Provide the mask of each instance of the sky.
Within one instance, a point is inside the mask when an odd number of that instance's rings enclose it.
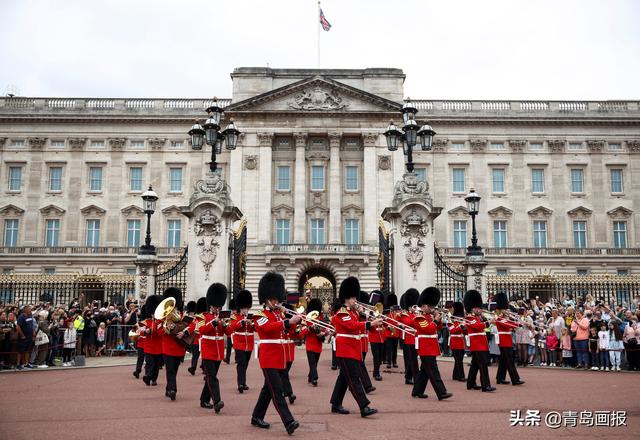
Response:
[[[640,0],[323,0],[322,9],[333,28],[320,32],[320,68],[395,67],[406,73],[405,95],[417,99],[573,99],[577,100],[640,99]],[[318,9],[317,0],[0,0],[0,93],[15,92],[20,96],[85,97],[135,97],[164,98],[231,97],[232,83],[229,75],[235,67],[317,68]]]

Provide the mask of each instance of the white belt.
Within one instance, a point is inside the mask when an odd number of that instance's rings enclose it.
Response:
[[[513,333],[511,332],[498,332],[498,335],[510,335]]]
[[[211,340],[224,340],[224,336],[215,336],[201,335],[200,339]]]
[[[438,336],[434,334],[435,335],[416,335],[415,338],[415,348],[418,349],[419,347],[419,339],[429,338],[430,339],[437,339]]]
[[[483,333],[469,333],[468,336],[486,336],[486,333],[482,332]]]
[[[451,334],[448,336],[453,337],[464,337],[464,334]]]
[[[234,332],[235,335],[242,336],[253,336],[254,334],[253,332],[249,333],[250,332]]]
[[[346,337],[354,339],[358,339],[359,340],[361,339],[363,335],[344,334],[343,334],[336,334],[337,337]]]
[[[256,341],[254,345],[255,353],[254,357],[258,360],[258,355],[259,345],[266,344],[284,344],[288,342],[286,339],[261,339],[257,341]]]

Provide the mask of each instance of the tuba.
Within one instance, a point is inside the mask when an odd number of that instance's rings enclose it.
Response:
[[[176,301],[173,297],[168,297],[161,302],[156,308],[154,314],[155,319],[163,321],[163,325],[169,335],[175,337],[188,326],[188,322],[185,321],[176,306]],[[194,339],[194,335],[188,335],[178,340],[178,341],[186,346],[190,346]]]

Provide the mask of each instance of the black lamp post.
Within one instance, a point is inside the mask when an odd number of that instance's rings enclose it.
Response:
[[[225,130],[220,132],[220,123],[224,110],[217,106],[217,100],[214,99],[214,104],[206,110],[209,116],[202,126],[196,121],[188,133],[191,138],[192,150],[202,150],[204,142],[212,147],[210,167],[211,172],[215,172],[217,168],[216,158],[216,154],[220,155],[222,152],[222,144],[226,139],[226,150],[232,150],[236,149],[238,136],[240,133],[231,119]]]
[[[467,249],[467,256],[483,256],[484,254],[481,247],[478,244],[476,227],[475,218],[479,211],[479,207],[481,198],[475,191],[472,187],[469,193],[465,198],[467,205],[468,212],[472,219],[472,234],[471,245]]]
[[[153,190],[151,184],[147,190],[142,195],[144,211],[147,215],[147,227],[145,240],[145,244],[140,247],[139,255],[155,255],[156,251],[155,246],[151,245],[151,239],[150,222],[151,216],[155,211],[158,198],[157,194]]]
[[[432,142],[435,132],[430,125],[426,124],[419,126],[415,118],[418,111],[408,99],[402,109],[403,122],[404,124],[401,132],[394,124],[392,120],[384,133],[387,141],[387,147],[389,151],[396,151],[401,144],[402,146],[404,155],[407,156],[406,166],[407,172],[413,172],[414,168],[413,159],[413,148],[419,143],[423,152],[432,150]]]

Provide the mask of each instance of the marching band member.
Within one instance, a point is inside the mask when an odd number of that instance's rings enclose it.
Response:
[[[160,331],[162,335],[162,350],[167,382],[165,396],[170,398],[173,402],[176,398],[177,390],[177,374],[181,363],[183,362],[186,351],[186,345],[180,341],[185,334],[174,336],[170,334],[172,329],[167,327],[163,324]],[[182,313],[183,303],[182,294],[181,290],[175,287],[169,287],[164,291],[163,296],[164,299],[171,297],[175,299],[175,306],[178,311]]]
[[[519,327],[520,324],[508,319],[504,315],[504,311],[509,309],[509,302],[506,294],[502,292],[495,294],[494,299],[496,303],[496,308],[497,318],[491,321],[497,327],[498,333],[500,354],[499,359],[499,363],[496,376],[496,382],[499,384],[509,384],[510,382],[505,380],[507,371],[508,371],[512,385],[520,385],[525,383],[521,381],[512,357],[513,342],[512,333],[514,329]]]
[[[377,381],[382,381],[382,377],[380,374],[380,367],[383,361],[385,350],[384,343],[385,345],[385,330],[382,326],[369,329],[368,335],[371,346],[371,350],[373,357],[373,378]],[[383,303],[383,294],[379,291],[373,290],[369,298],[369,303],[374,306],[379,303]]]
[[[144,321],[144,330],[143,332],[146,337],[145,344],[145,373],[142,379],[147,386],[151,385],[156,386],[160,367],[162,360],[162,335],[160,331],[162,324],[160,320],[156,320],[153,315],[156,308],[161,301],[160,295],[152,295],[147,298],[144,306],[146,310],[147,317]]]
[[[360,342],[362,354],[360,365],[361,373],[361,381],[366,393],[368,394],[376,390],[371,381],[371,379],[365,363],[366,357],[369,350],[368,330],[361,330]],[[369,295],[362,290],[359,295],[359,301],[364,304],[369,304]],[[360,313],[360,318],[363,322],[367,320],[365,313]]]
[[[337,362],[335,344],[335,335],[332,335],[330,339],[332,350],[332,359],[331,370],[337,370],[338,366]],[[330,321],[333,321],[333,318],[338,311],[342,308],[342,304],[338,298],[335,298],[332,304],[330,311]]]
[[[200,333],[196,331],[194,334],[194,339],[191,345],[191,354],[192,352],[191,366],[187,369],[191,375],[195,375],[195,372],[197,368],[197,364],[200,357]],[[205,323],[204,313],[208,311],[207,302],[205,297],[200,297],[196,302],[195,316],[194,319],[195,330],[198,330],[200,326]]]
[[[416,331],[416,342],[418,354],[421,360],[421,366],[412,391],[412,397],[425,398],[428,396],[424,393],[427,384],[427,380],[429,380],[434,389],[439,400],[450,398],[452,394],[448,393],[440,375],[436,358],[440,353],[437,331],[442,329],[441,314],[436,311],[432,316],[432,308],[437,307],[440,299],[440,291],[434,287],[427,287],[420,295],[417,305],[421,308],[422,313],[418,314],[414,319],[414,327]]]
[[[301,318],[297,315],[286,320],[280,308],[280,302],[284,299],[285,291],[284,278],[280,274],[273,272],[267,272],[260,281],[258,291],[259,302],[264,305],[264,309],[253,315],[254,325],[260,339],[258,343],[257,351],[260,367],[262,369],[265,380],[255,407],[252,414],[251,425],[265,429],[271,425],[263,420],[270,402],[272,401],[285,426],[287,433],[291,435],[299,426],[299,422],[294,419],[287,405],[284,395],[281,375],[286,366],[286,359],[285,334],[291,327],[299,322]]]
[[[385,326],[385,351],[387,368],[398,368],[397,361],[398,339],[400,335],[398,330],[389,326]],[[398,301],[397,297],[393,292],[387,295],[385,302],[385,306],[386,314],[391,318],[397,321],[399,317],[397,309]]]
[[[294,403],[296,399],[289,376],[289,372],[295,359],[295,346],[294,339],[298,338],[300,330],[300,326],[296,324],[291,324],[289,329],[284,333],[285,345],[285,351],[286,363],[285,367],[281,372],[281,376],[283,388],[284,396],[288,398],[290,405]],[[293,311],[294,307],[288,302],[289,300],[297,302],[299,297],[296,295],[294,300],[288,295],[287,303],[283,306],[289,310]]]
[[[226,364],[230,364],[231,351],[235,348],[233,344],[233,338],[231,332],[225,336],[225,356],[223,360]],[[233,311],[237,309],[236,304],[235,298],[232,298],[229,302],[229,310]]]
[[[144,348],[146,340],[145,329],[146,321],[148,317],[147,310],[145,306],[143,305],[140,310],[135,330],[138,336],[135,342],[136,344],[137,356],[136,367],[132,375],[137,379],[139,378],[145,358],[145,352]]]
[[[454,359],[453,380],[462,381],[466,381],[463,361],[465,350],[465,337],[463,329],[458,321],[449,322],[448,325],[450,336],[449,343]],[[453,302],[453,316],[455,317],[464,318],[464,307],[462,303],[458,302]]]
[[[403,339],[403,355],[405,370],[405,384],[409,385],[413,385],[418,373],[417,352],[415,346],[415,337],[413,333],[405,331],[402,335]],[[400,322],[407,327],[413,328],[413,324],[415,315],[412,309],[416,304],[419,298],[420,294],[416,288],[409,288],[402,296],[400,300],[401,307],[404,310],[399,319]]]
[[[254,346],[254,328],[253,321],[248,318],[248,312],[252,305],[253,301],[251,292],[247,290],[240,290],[235,299],[235,304],[238,310],[232,315],[228,331],[232,336],[233,346],[235,355],[237,378],[237,386],[240,394],[249,389],[246,383],[246,372]]]
[[[489,358],[488,343],[485,331],[486,324],[481,315],[482,309],[482,295],[476,290],[470,290],[465,293],[463,300],[464,307],[468,315],[466,324],[463,328],[467,331],[472,359],[467,379],[467,389],[482,389],[483,392],[492,392],[496,390],[491,385],[488,370]],[[476,377],[479,370],[480,374],[481,386],[476,385]]]
[[[224,338],[226,325],[220,318],[220,311],[227,299],[227,287],[220,283],[214,283],[207,289],[206,301],[209,308],[208,313],[203,313],[204,323],[199,326],[194,319],[186,330],[189,334],[200,333],[200,352],[202,359],[202,364],[205,376],[205,381],[200,398],[200,404],[201,408],[213,409],[218,414],[225,404],[221,399],[219,383],[217,375],[221,362],[225,354]]]
[[[314,387],[317,386],[318,380],[318,376],[317,367],[322,350],[325,338],[328,334],[328,332],[321,328],[312,324],[310,324],[301,329],[300,336],[305,338],[305,347],[309,366],[308,383],[312,384]],[[322,312],[322,303],[318,298],[313,298],[307,304],[306,314],[316,311],[320,313]]]
[[[377,318],[372,321],[359,321],[359,313],[354,310],[360,291],[360,285],[358,279],[354,277],[347,277],[341,284],[339,290],[339,299],[344,305],[333,317],[333,325],[336,329],[336,356],[340,369],[330,401],[332,413],[349,414],[348,410],[341,405],[348,387],[360,408],[361,417],[366,417],[378,413],[376,409],[369,407],[369,403],[362,385],[361,376],[362,349],[360,342],[362,332],[382,325],[382,318]]]

